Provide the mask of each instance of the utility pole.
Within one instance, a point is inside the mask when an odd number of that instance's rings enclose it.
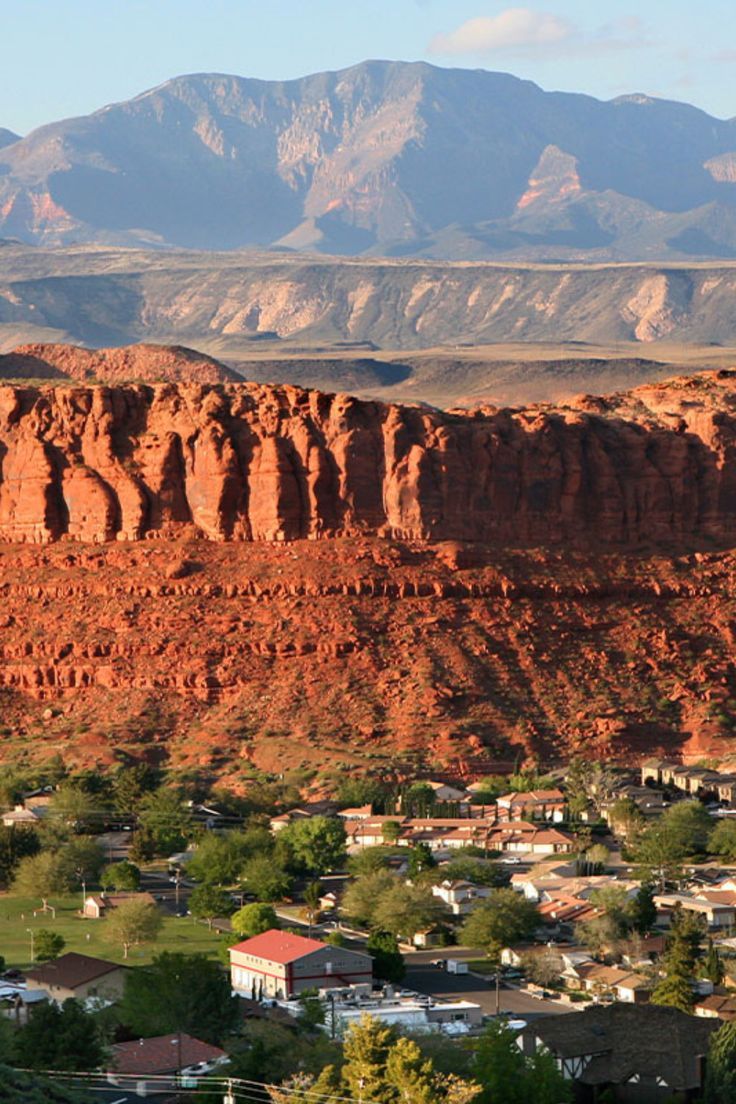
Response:
[[[30,934],[31,938],[31,960],[32,964],[35,960],[34,945],[34,933],[33,929],[25,929]]]
[[[223,1104],[236,1104],[235,1096],[233,1092],[233,1085],[232,1080],[228,1080],[225,1093],[223,1097]]]
[[[500,1013],[500,975],[497,969],[495,976],[495,1016],[498,1017]]]

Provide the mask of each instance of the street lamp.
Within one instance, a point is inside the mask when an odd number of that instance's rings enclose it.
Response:
[[[31,938],[31,960],[32,964],[35,960],[34,945],[34,933],[33,929],[25,929],[30,934]]]

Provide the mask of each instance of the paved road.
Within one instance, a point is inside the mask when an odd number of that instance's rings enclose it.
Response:
[[[466,974],[455,975],[427,964],[414,965],[414,955],[407,958],[407,971],[404,981],[406,987],[431,996],[464,999],[479,1004],[486,1015],[496,1014],[496,1002],[495,981]],[[499,1011],[523,1018],[535,1017],[543,1014],[569,1012],[574,1010],[558,1000],[539,1000],[518,989],[501,988],[499,994]],[[460,953],[450,957],[461,958]]]

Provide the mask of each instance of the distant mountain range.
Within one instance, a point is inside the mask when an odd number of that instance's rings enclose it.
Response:
[[[260,247],[350,255],[421,256],[461,260],[490,258],[648,260],[736,257],[736,120],[720,121],[691,106],[634,95],[603,103],[589,96],[546,92],[527,80],[481,70],[440,69],[423,63],[372,62],[287,82],[270,82],[216,74],[181,76],[133,99],[82,117],[49,124],[21,139],[0,128],[0,236],[44,245],[87,243],[229,249]]]

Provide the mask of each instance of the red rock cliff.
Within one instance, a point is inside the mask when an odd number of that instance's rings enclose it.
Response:
[[[566,407],[447,413],[358,401],[347,396],[252,384],[0,387],[0,540],[46,542],[68,537],[95,542],[172,535],[187,527],[215,540],[277,540],[357,534],[515,544],[604,541],[622,545],[657,542],[731,541],[736,533],[736,387],[730,373],[709,373],[604,399],[584,398]]]

